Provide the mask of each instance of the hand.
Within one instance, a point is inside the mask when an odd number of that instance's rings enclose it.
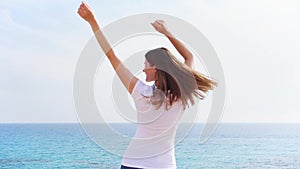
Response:
[[[95,21],[95,18],[91,8],[85,3],[87,2],[82,2],[79,8],[78,9],[77,13],[85,20],[90,23],[90,22]]]
[[[167,35],[171,34],[170,33],[167,29],[166,25],[165,25],[163,20],[157,20],[154,22],[150,24],[155,28],[155,30],[167,36]]]

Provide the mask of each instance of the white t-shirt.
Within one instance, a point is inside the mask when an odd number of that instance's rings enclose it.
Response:
[[[140,80],[138,80],[132,92],[132,94],[137,112],[137,129],[134,137],[128,146],[123,156],[122,165],[133,167],[148,169],[176,169],[176,165],[174,145],[174,141],[179,120],[182,115],[183,111],[183,107],[180,100],[173,102],[172,106],[167,110],[165,108],[165,104],[163,104],[158,110],[156,105],[152,105],[149,98],[147,96],[153,96],[153,87],[145,84]]]

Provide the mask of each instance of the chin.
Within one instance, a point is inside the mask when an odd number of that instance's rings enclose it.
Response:
[[[150,80],[146,78],[147,79],[144,81],[148,82],[152,82],[156,80],[151,80],[150,78]]]

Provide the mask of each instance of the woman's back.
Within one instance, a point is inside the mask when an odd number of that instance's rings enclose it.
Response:
[[[152,104],[149,96],[153,96],[153,87],[145,84],[141,81],[139,79],[133,90],[132,95],[136,107],[137,115],[137,119],[138,123],[137,128],[135,135],[133,139],[129,145],[123,157],[122,164],[130,166],[145,168],[176,168],[175,154],[174,147],[174,141],[178,124],[181,116],[183,112],[183,108],[180,99],[175,102],[167,109],[164,102],[159,108]]]

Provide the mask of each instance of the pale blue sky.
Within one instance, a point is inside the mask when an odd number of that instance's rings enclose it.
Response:
[[[280,1],[268,0],[243,1],[237,0],[213,1],[202,0],[181,1],[177,0],[173,1],[136,1],[127,2],[123,1],[87,1],[94,10],[101,25],[104,26],[123,17],[146,12],[167,14],[183,19],[197,27],[208,39],[216,50],[224,71],[227,88],[226,105],[223,116],[223,122],[300,122],[300,81],[299,77],[300,69],[300,57],[299,46],[300,32],[299,11],[300,3],[295,0]],[[77,122],[77,117],[73,106],[72,87],[73,74],[76,62],[84,46],[92,35],[90,28],[77,15],[76,11],[81,1],[72,1],[2,0],[0,4],[0,93],[0,123],[19,122]],[[121,119],[114,117],[115,121],[120,121]]]

